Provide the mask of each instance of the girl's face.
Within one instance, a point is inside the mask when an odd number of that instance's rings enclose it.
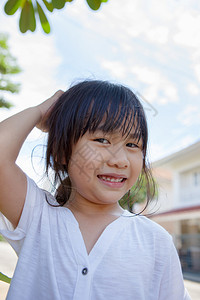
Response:
[[[133,136],[133,132],[127,137],[122,137],[121,132],[109,133],[106,134],[99,130],[93,133],[86,132],[78,141],[74,146],[72,150],[72,154],[68,168],[68,173],[73,187],[77,192],[72,194],[70,198],[76,201],[86,201],[90,203],[112,205],[118,202],[121,198],[135,183],[142,169],[143,162],[142,145],[142,141],[136,142]]]

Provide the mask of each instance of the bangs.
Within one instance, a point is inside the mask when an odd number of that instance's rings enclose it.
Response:
[[[93,133],[98,130],[100,130],[105,133],[112,133],[116,131],[120,132],[124,138],[130,135],[137,141],[142,140],[142,145],[145,141],[146,137],[144,125],[145,119],[143,108],[138,100],[131,90],[119,85],[113,85],[110,83],[105,87],[105,81],[103,90],[101,86],[94,91],[89,95],[85,96],[86,101],[81,101],[79,108],[77,112],[77,120],[75,128],[74,141],[76,143],[80,137],[84,135],[88,131]]]
[[[122,137],[127,137],[131,134],[138,142],[142,137],[142,131],[140,121],[141,119],[138,112],[135,108],[124,105],[120,102],[120,106],[114,102],[109,103],[108,107],[104,109],[100,110],[98,105],[92,104],[92,109],[94,113],[92,117],[91,116],[87,118],[87,115],[84,121],[85,125],[82,134],[83,135],[88,131],[93,133],[98,130],[102,131],[104,133],[112,133],[117,131],[121,133]]]

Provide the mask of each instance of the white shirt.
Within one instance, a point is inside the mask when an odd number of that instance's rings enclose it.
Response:
[[[18,227],[14,230],[2,214],[0,218],[0,233],[4,235],[16,252],[19,257],[18,261],[8,294],[7,300],[81,300],[160,300],[189,300],[190,298],[184,288],[182,274],[178,256],[170,235],[161,227],[144,216],[136,216],[125,210],[122,216],[107,226],[88,256],[77,221],[71,211],[64,207],[51,207],[46,200],[46,195],[50,203],[56,200],[50,194],[39,188],[29,177],[26,200]]]

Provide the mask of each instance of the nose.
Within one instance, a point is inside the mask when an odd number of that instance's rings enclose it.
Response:
[[[116,150],[109,153],[110,154],[107,160],[107,162],[108,166],[118,168],[124,169],[128,168],[129,164],[130,164],[128,159],[126,151],[122,149],[114,149]]]

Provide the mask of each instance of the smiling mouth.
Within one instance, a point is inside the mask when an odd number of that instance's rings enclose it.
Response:
[[[98,178],[104,181],[109,182],[113,182],[120,183],[125,181],[126,179],[127,178],[120,177],[118,178],[110,176],[101,175],[97,175]]]

